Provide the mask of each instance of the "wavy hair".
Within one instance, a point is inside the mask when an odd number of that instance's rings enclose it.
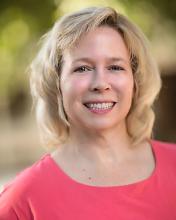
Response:
[[[36,116],[40,131],[41,139],[45,146],[53,147],[63,143],[67,140],[69,132],[69,123],[63,106],[61,93],[59,84],[61,69],[62,71],[62,57],[64,50],[68,49],[74,46],[81,37],[88,32],[98,27],[105,25],[113,28],[120,33],[126,45],[130,55],[130,60],[133,73],[135,89],[131,108],[126,118],[127,128],[128,133],[131,138],[134,145],[146,139],[150,139],[152,136],[152,131],[155,115],[152,107],[161,87],[161,78],[156,64],[150,52],[148,41],[142,31],[125,16],[116,12],[113,8],[107,7],[90,7],[65,16],[60,19],[56,22],[51,30],[42,37],[42,43],[41,48],[30,66],[30,81],[31,91],[36,108]]]

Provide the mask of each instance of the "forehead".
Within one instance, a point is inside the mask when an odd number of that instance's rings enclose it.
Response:
[[[113,57],[120,57],[118,56],[128,59],[129,55],[127,48],[121,35],[118,31],[113,28],[105,26],[101,27],[99,27],[83,35],[82,36],[72,48],[65,50],[63,54],[63,58],[68,60],[69,59],[73,60],[78,59],[84,56],[93,58],[97,58],[105,55]]]

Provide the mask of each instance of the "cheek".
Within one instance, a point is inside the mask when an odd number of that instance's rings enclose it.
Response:
[[[131,76],[125,77],[127,76],[122,76],[124,77],[121,77],[113,81],[114,88],[116,88],[121,95],[125,96],[129,96],[130,99],[133,93],[134,85],[133,77]]]
[[[75,100],[75,99],[79,99],[79,97],[81,98],[85,91],[86,92],[88,88],[88,80],[77,78],[70,78],[68,79],[63,80],[65,81],[61,81],[61,90],[64,102],[65,100],[66,102],[66,100],[70,102]]]

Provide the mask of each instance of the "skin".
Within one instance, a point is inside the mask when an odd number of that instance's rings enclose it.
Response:
[[[127,132],[126,123],[126,118],[131,106],[134,89],[133,75],[130,63],[128,50],[120,34],[115,30],[109,27],[100,27],[86,34],[77,44],[76,47],[64,52],[63,56],[64,60],[61,76],[60,86],[63,97],[63,104],[71,126],[68,141],[57,149],[52,155],[53,158],[64,171],[68,175],[76,181],[91,185],[105,186],[114,185],[122,185],[132,183],[147,178],[152,172],[155,166],[154,157],[149,143],[145,141],[134,148],[131,147],[131,140]],[[116,102],[115,106],[108,112],[103,114],[92,112],[83,104],[95,101],[97,102],[102,101]]]

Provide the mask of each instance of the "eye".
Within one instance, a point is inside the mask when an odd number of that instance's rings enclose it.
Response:
[[[79,73],[83,72],[90,71],[93,69],[91,67],[85,66],[79,66],[81,67],[77,67],[74,71],[75,72],[81,72]]]
[[[120,71],[124,70],[124,68],[118,65],[110,65],[112,66],[108,67],[108,70],[116,71]]]

